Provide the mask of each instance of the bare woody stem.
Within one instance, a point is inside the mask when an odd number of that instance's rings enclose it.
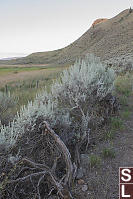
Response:
[[[62,154],[64,157],[66,163],[67,171],[66,176],[64,180],[64,185],[67,185],[68,182],[69,187],[72,181],[73,166],[71,161],[71,157],[70,153],[68,149],[64,143],[56,133],[51,129],[46,121],[44,121],[43,124],[44,125],[43,132],[45,133],[49,133],[54,139],[62,152]]]

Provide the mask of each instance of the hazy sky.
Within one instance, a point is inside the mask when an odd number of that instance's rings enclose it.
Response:
[[[58,49],[64,47],[80,37],[91,25],[94,20],[98,18],[110,18],[116,15],[120,12],[132,6],[133,8],[133,0],[0,0],[0,58],[2,57],[21,56],[25,54],[29,54],[33,52],[37,52]]]

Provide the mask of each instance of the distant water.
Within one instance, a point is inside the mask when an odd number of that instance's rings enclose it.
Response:
[[[29,54],[21,53],[1,53],[0,51],[0,60],[9,60],[18,58],[23,57],[24,57]]]
[[[0,60],[10,60],[20,58],[22,57],[10,57],[8,58],[0,58]]]

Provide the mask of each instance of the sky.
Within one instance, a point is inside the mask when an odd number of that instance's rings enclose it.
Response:
[[[0,58],[11,57],[16,57],[25,56],[34,52],[38,52],[59,49],[68,45],[80,37],[85,32],[89,29],[94,20],[98,18],[111,18],[118,14],[122,11],[132,6],[133,9],[133,0],[70,0],[0,0]]]

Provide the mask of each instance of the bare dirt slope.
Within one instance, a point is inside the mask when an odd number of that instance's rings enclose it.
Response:
[[[108,60],[113,61],[117,58],[119,58],[119,60],[117,61],[131,60],[133,56],[133,11],[130,13],[129,9],[127,9],[122,12],[116,16],[110,19],[106,20],[100,21],[100,23],[96,23],[86,32],[77,40],[65,48],[53,51],[47,52],[34,53],[24,58],[10,61],[10,63],[45,63],[45,64],[50,63],[68,63],[73,62],[76,58],[77,57],[84,55],[88,53],[92,53],[99,57],[103,60]]]

